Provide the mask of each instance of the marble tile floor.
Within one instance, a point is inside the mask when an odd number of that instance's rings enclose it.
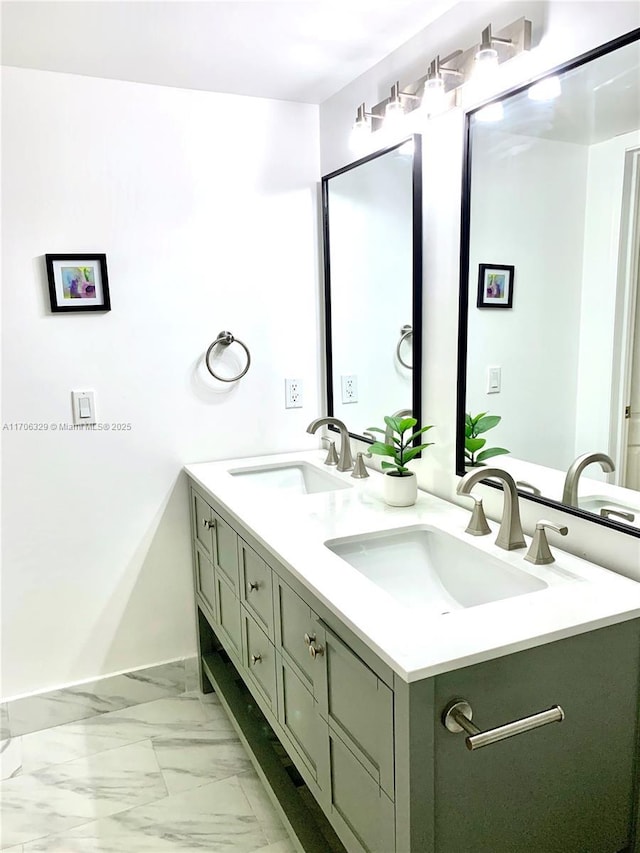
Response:
[[[0,849],[13,853],[196,853],[201,850],[245,853],[294,853],[294,848],[245,751],[215,694],[204,696],[193,690],[8,738],[0,742],[1,775],[0,792]]]

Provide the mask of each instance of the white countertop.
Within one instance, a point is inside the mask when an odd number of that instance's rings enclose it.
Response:
[[[417,504],[405,508],[387,507],[382,498],[382,474],[369,469],[370,477],[361,481],[322,464],[326,451],[310,451],[185,465],[185,472],[232,515],[368,646],[404,680],[410,682],[634,618],[640,616],[640,584],[560,550],[556,545],[557,537],[550,537],[550,546],[557,562],[539,568],[524,561],[525,549],[507,552],[494,546],[495,534],[475,538],[464,533],[471,512],[419,490]],[[414,525],[427,525],[438,528],[482,551],[548,581],[547,589],[439,615],[420,608],[404,606],[323,545],[327,540],[364,533],[394,529]],[[304,495],[266,489],[229,474],[229,470],[286,462],[306,462],[347,482],[352,488]],[[566,582],[567,572],[579,579]],[[489,521],[493,532],[499,525]]]

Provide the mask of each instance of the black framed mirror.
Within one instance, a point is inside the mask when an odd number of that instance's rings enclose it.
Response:
[[[383,416],[409,410],[420,421],[422,334],[422,198],[421,137],[415,136],[363,158],[322,178],[325,308],[326,389],[328,415],[343,420],[352,436],[368,442],[372,439],[364,434],[370,426],[384,427]]]
[[[640,106],[640,30],[635,30],[467,113],[462,215],[456,474],[489,460],[513,474],[520,496],[640,537]],[[473,421],[485,412],[494,420]]]

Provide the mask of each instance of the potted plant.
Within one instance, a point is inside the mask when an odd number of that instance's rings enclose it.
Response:
[[[407,463],[416,457],[420,452],[433,443],[425,443],[412,447],[412,442],[419,436],[430,430],[433,426],[426,426],[414,431],[418,421],[412,417],[384,416],[386,430],[370,427],[368,431],[382,433],[385,437],[385,441],[375,441],[368,450],[372,454],[388,457],[393,461],[382,461],[380,466],[384,469],[383,492],[386,503],[392,506],[409,506],[414,504],[417,498],[417,481],[415,473],[406,467]]]
[[[507,449],[497,447],[484,449],[487,439],[477,437],[495,427],[501,420],[501,416],[489,415],[485,412],[474,416],[468,413],[465,414],[465,467],[470,468],[484,466],[486,460],[495,456],[510,453]]]

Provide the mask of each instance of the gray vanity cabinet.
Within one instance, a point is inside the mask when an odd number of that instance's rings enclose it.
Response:
[[[264,716],[348,853],[639,853],[640,619],[628,621],[410,683],[399,677],[236,520],[195,486],[192,491],[194,577],[202,670],[223,699],[229,683],[224,652],[236,668],[229,681],[243,680]],[[472,707],[474,724],[483,732],[560,705],[565,718],[477,749],[467,749],[464,732],[452,733],[443,726],[443,712],[452,701],[463,699]],[[303,848],[323,853],[331,847],[309,831]],[[234,713],[246,713],[246,701],[237,699]]]

